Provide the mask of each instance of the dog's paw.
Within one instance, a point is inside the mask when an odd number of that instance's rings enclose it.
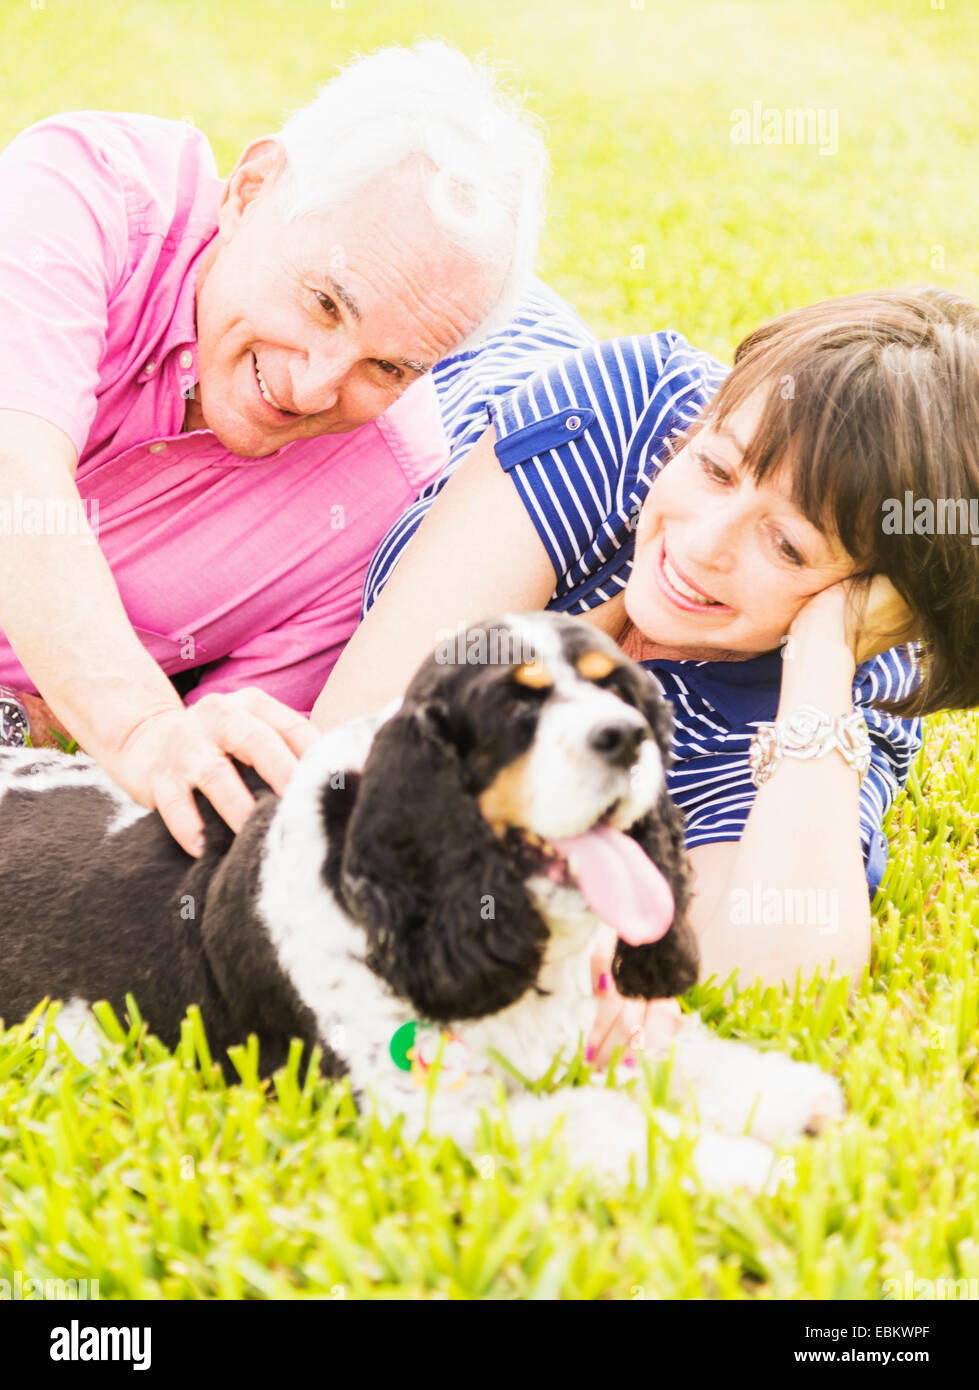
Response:
[[[749,1134],[769,1144],[789,1143],[803,1134],[816,1135],[832,1120],[843,1118],[844,1102],[841,1088],[836,1080],[813,1064],[799,1063],[778,1053],[766,1053],[759,1056],[771,1064],[745,1078],[743,1101],[750,1110]]]
[[[778,1180],[774,1152],[766,1144],[748,1136],[722,1134],[712,1130],[698,1130],[692,1153],[693,1164],[701,1185],[709,1192],[725,1193],[739,1190],[752,1195],[772,1190],[773,1179]],[[676,1116],[657,1109],[653,1114],[657,1127],[671,1139],[682,1133],[683,1124]]]
[[[747,1134],[770,1145],[790,1141],[805,1133],[818,1134],[829,1121],[843,1117],[845,1107],[841,1089],[836,1080],[814,1064],[797,1062],[777,1050],[762,1052],[745,1043],[716,1037],[696,1015],[688,1015],[671,1041],[674,1051],[670,1093],[676,1100],[687,1099],[695,1105],[700,1122],[732,1135]]]
[[[509,1107],[510,1122],[515,1136],[522,1145],[548,1136],[562,1120],[558,1135],[566,1144],[570,1160],[576,1168],[587,1169],[601,1181],[623,1187],[633,1174],[641,1186],[648,1178],[648,1115],[626,1092],[601,1087],[565,1088],[544,1098],[524,1098]],[[699,1184],[708,1191],[723,1193],[739,1190],[752,1194],[770,1189],[774,1172],[774,1153],[767,1145],[751,1137],[730,1135],[694,1128],[692,1160]],[[658,1131],[673,1140],[685,1129],[682,1120],[668,1112],[656,1109],[651,1116]]]
[[[60,1041],[79,1063],[93,1069],[107,1052],[107,1041],[99,1028],[87,1002],[78,998],[73,998],[56,1008],[51,1013],[42,1015],[31,1034],[32,1043],[36,1046],[44,1045],[49,1053],[55,1052]]]
[[[594,1174],[618,1185],[626,1185],[633,1171],[639,1184],[645,1183],[647,1171],[648,1128],[645,1112],[625,1093],[598,1087],[566,1087],[543,1097],[522,1097],[510,1103],[508,1113],[514,1136],[521,1145],[545,1138],[563,1120],[556,1137],[565,1144],[573,1167],[591,1170]]]

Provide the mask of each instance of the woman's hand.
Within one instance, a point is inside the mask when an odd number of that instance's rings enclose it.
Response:
[[[879,575],[843,580],[829,586],[807,601],[793,620],[783,654],[789,659],[794,641],[816,634],[840,638],[852,653],[856,666],[896,645],[913,640],[919,636],[916,620],[891,582],[884,575]]]
[[[231,756],[252,767],[281,795],[302,753],[316,741],[319,733],[307,719],[259,689],[245,689],[229,694],[209,694],[192,707],[167,707],[140,720],[115,748],[88,750],[115,780],[142,806],[158,811],[174,837],[189,854],[199,857],[204,847],[203,824],[193,799],[193,788],[201,791],[236,834],[254,807],[255,801],[229,760]]]
[[[617,993],[612,978],[612,961],[617,939],[609,928],[603,927],[596,936],[592,959],[593,989],[599,1001],[595,1025],[587,1044],[586,1059],[598,1068],[607,1067],[617,1047],[625,1047],[624,1061],[625,1066],[635,1066],[636,1055],[647,1048],[655,1050],[667,1042],[680,1024],[682,1012],[676,998],[651,1001],[624,998]]]

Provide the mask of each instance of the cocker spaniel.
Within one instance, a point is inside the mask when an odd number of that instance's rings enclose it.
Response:
[[[405,1116],[409,1135],[426,1123],[470,1147],[500,1081],[511,1093],[507,1114],[519,1141],[547,1134],[561,1117],[575,1161],[623,1177],[633,1162],[644,1172],[649,1116],[628,1090],[598,1085],[566,1086],[540,1097],[513,1079],[544,1077],[559,1051],[570,1062],[591,1032],[595,1012],[590,960],[596,930],[603,922],[618,935],[612,971],[620,994],[647,999],[678,995],[697,980],[698,950],[687,916],[689,889],[681,818],[666,792],[672,716],[656,682],[597,630],[579,620],[547,614],[500,617],[449,638],[424,662],[399,705],[326,734],[305,754],[280,800],[249,769],[238,767],[257,795],[257,806],[237,837],[199,796],[208,834],[204,857],[193,861],[174,841],[158,815],[135,805],[90,759],[32,750],[0,750],[0,1016],[9,1024],[26,1018],[44,997],[65,1000],[55,1027],[83,1060],[100,1039],[89,1005],[104,998],[121,1014],[130,991],[153,1032],[173,1047],[188,1005],[199,1004],[211,1047],[234,1080],[226,1048],[258,1034],[263,1075],[284,1064],[292,1037],[320,1047],[326,1075],[349,1078],[355,1096]],[[838,1086],[818,1068],[717,1038],[691,1013],[671,1041],[673,1094],[693,1094],[702,1128],[693,1156],[709,1185],[762,1187],[772,1167],[771,1144],[814,1127],[843,1109]],[[656,1110],[654,1123],[676,1133],[677,1118]]]

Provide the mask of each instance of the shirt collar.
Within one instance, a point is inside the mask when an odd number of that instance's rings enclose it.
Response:
[[[176,350],[191,351],[193,361],[184,371],[198,380],[198,358],[195,320],[197,280],[201,262],[217,235],[217,212],[224,181],[214,179],[214,203],[213,232],[201,246],[188,266],[178,291],[173,314],[162,338],[156,347],[152,362],[145,363],[137,379],[142,382],[159,373],[167,357]]]
[[[151,361],[145,364],[137,379],[141,383],[160,373],[164,363],[173,352],[191,354],[186,361],[178,359],[179,371],[177,380],[191,385],[199,380],[198,346],[196,332],[196,291],[201,262],[217,235],[217,212],[224,183],[216,177],[213,192],[213,232],[200,247],[190,263],[182,280],[171,319]],[[271,454],[256,458],[238,456],[220,446],[211,432],[206,429],[192,433],[210,438],[221,454],[222,460],[239,466],[258,465],[278,459],[298,441],[290,441]],[[188,438],[180,432],[175,438]],[[203,447],[200,439],[196,448]]]

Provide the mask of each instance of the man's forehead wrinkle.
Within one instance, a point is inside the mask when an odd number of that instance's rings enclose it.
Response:
[[[425,329],[425,347],[430,349],[434,361],[438,361],[459,341],[466,337],[482,316],[479,311],[468,310],[447,295],[440,292],[437,285],[430,283],[426,286],[418,287],[406,276],[405,281],[407,307],[415,322]],[[438,337],[429,336],[433,327]],[[432,324],[433,317],[437,323]],[[446,337],[446,329],[450,336]]]
[[[482,300],[488,296],[484,272],[448,241],[433,218],[415,213],[405,223],[392,215],[389,202],[382,207],[369,201],[347,206],[327,219],[311,218],[301,232],[300,273],[312,287],[334,295],[347,313],[364,325],[372,342],[370,356],[390,361],[420,375],[426,373],[475,327],[482,315]],[[456,287],[463,280],[475,307],[468,311]],[[374,318],[387,319],[383,339],[374,332]],[[339,248],[343,254],[342,263],[329,264],[329,256]]]
[[[427,215],[409,230],[387,215],[373,215],[365,224],[367,235],[348,245],[345,269],[353,271],[358,280],[364,277],[370,286],[372,273],[387,280],[399,279],[413,301],[409,311],[416,317],[419,310],[435,305],[436,311],[444,312],[449,302],[433,281],[444,282],[449,288],[461,278],[484,280],[487,272],[464,253],[455,248],[433,218]],[[421,290],[416,288],[421,280]]]
[[[358,323],[363,320],[364,312],[359,301],[348,287],[331,274],[318,272],[308,259],[291,258],[288,268],[297,280],[307,282],[332,294],[348,311],[351,317]],[[432,360],[392,354],[383,354],[396,364],[420,375],[428,374],[443,354],[436,351]],[[417,296],[420,303],[421,296]]]

